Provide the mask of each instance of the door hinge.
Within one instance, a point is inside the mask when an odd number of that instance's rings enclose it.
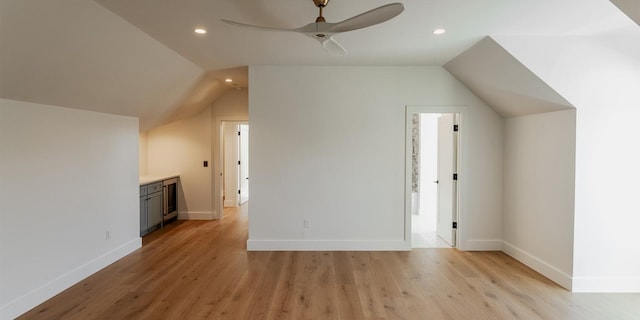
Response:
[[[237,133],[239,137],[241,134],[241,132],[239,131]]]
[[[453,175],[453,180],[456,181],[458,180],[458,175],[459,174],[455,173]]]
[[[455,229],[457,229],[457,222],[453,222],[452,224],[452,228]]]
[[[238,190],[238,194],[241,194],[241,190]]]
[[[238,161],[237,164],[240,165],[241,163],[241,161]]]
[[[460,125],[457,124],[453,125],[453,130],[454,132],[458,132],[459,130],[459,126]]]

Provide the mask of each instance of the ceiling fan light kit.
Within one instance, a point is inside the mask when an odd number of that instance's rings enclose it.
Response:
[[[382,6],[344,20],[340,22],[332,23],[326,21],[323,15],[323,8],[327,6],[330,0],[313,0],[315,6],[319,8],[319,15],[316,19],[316,21],[301,27],[292,29],[286,28],[270,27],[258,26],[222,19],[223,22],[236,26],[252,28],[267,31],[279,31],[300,33],[319,41],[324,48],[329,52],[336,55],[346,54],[346,49],[333,39],[333,35],[341,33],[369,27],[389,20],[399,15],[404,9],[403,3],[393,3]]]

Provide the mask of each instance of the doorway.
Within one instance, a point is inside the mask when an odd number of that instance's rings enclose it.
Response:
[[[223,174],[222,181],[222,193],[224,207],[235,207],[246,203],[249,199],[249,158],[248,154],[249,150],[249,126],[247,122],[224,121],[221,126],[222,140],[222,156],[223,160],[222,169]]]
[[[413,248],[446,248],[457,247],[458,237],[458,231],[460,189],[458,177],[461,171],[461,152],[460,133],[462,116],[459,108],[453,107],[407,107],[407,154],[408,162],[407,179],[408,183],[407,188],[406,237],[407,245]]]

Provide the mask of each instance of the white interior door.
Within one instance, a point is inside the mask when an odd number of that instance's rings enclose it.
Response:
[[[246,203],[249,199],[249,155],[248,157],[249,149],[249,124],[239,124],[239,156],[240,160],[239,173],[239,182],[238,182],[240,194],[239,201],[239,205]]]
[[[224,199],[224,207],[235,207],[239,202],[238,192],[239,188],[238,183],[239,170],[238,160],[239,162],[238,133],[239,127],[237,123],[231,122],[224,122],[222,131],[223,133],[223,144],[224,160],[223,167],[224,177],[223,181]]]
[[[437,225],[437,233],[439,237],[451,246],[455,246],[455,230],[452,225],[455,220],[456,206],[456,184],[453,178],[454,173],[456,173],[456,155],[457,147],[456,134],[454,134],[454,114],[443,114],[438,120],[438,202]]]

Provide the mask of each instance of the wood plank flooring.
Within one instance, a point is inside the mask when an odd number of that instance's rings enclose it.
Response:
[[[161,231],[145,237],[142,248],[72,287],[23,315],[19,319],[347,319],[614,319],[640,319],[640,294],[572,294],[506,255],[498,252],[461,252],[454,249],[415,249],[410,252],[246,252],[247,226],[246,206],[239,209],[228,209],[222,221],[178,221]]]

